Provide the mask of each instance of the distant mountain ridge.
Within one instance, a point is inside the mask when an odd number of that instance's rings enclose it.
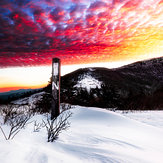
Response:
[[[0,95],[9,95],[14,93],[18,93],[22,92],[31,91],[33,89],[19,89],[17,90],[12,90],[5,92],[0,93]]]
[[[4,103],[8,102],[6,103],[13,101],[13,100],[17,100],[18,98],[22,98],[28,96],[29,96],[34,93],[38,92],[42,90],[42,88],[38,89],[25,89],[13,90],[6,92],[4,92],[0,93],[0,103]]]
[[[89,76],[103,83],[104,84],[110,85],[114,85],[118,87],[120,89],[128,91],[131,89],[135,92],[139,92],[137,91],[143,88],[148,91],[152,84],[157,83],[161,85],[163,84],[163,57],[159,58],[157,58],[144,61],[137,62],[118,68],[114,69],[100,68],[87,68],[79,69],[62,77],[62,81],[61,85],[63,83],[62,87],[67,87],[67,85],[72,87],[87,76]]]
[[[106,68],[100,68],[96,67],[86,68],[79,69],[62,77],[61,80],[61,93],[65,94],[65,96],[69,96],[69,95],[73,96],[74,100],[75,99],[81,98],[78,95],[80,90],[83,89],[87,89],[89,83],[90,82],[80,82],[83,81],[87,81],[88,79],[92,79],[90,87],[91,89],[92,82],[95,81],[94,84],[97,86],[93,86],[92,89],[95,92],[100,92],[100,90],[95,90],[95,88],[100,89],[99,83],[101,83],[101,90],[102,88],[101,94],[104,93],[104,87],[107,87],[105,89],[115,89],[117,94],[124,100],[125,99],[134,96],[143,95],[147,96],[152,94],[159,90],[159,89],[162,90],[163,84],[163,57],[159,57],[161,58],[156,58],[148,60],[136,62],[119,68],[110,69]],[[99,94],[101,93],[96,93],[95,95],[94,93],[94,98],[98,99],[98,97],[102,95]],[[87,90],[88,92],[84,92],[86,96],[90,95],[89,91]],[[69,101],[73,101],[73,99],[72,98],[68,98],[67,102]],[[87,98],[83,99],[86,101],[87,101]],[[98,85],[95,84],[98,83]],[[78,87],[75,86],[78,85]]]

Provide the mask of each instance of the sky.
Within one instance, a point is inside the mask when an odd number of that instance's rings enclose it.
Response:
[[[79,67],[89,66],[116,67],[136,61],[163,56],[163,0],[78,0],[1,0],[0,3],[0,92],[20,87],[36,87],[45,86],[51,75],[51,68],[52,58],[57,57],[61,59],[62,73],[63,75]]]

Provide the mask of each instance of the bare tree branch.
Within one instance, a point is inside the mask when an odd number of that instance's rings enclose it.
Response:
[[[0,128],[6,140],[7,140],[7,138],[1,126],[0,127]]]
[[[69,123],[68,118],[70,118],[72,116],[72,112],[69,110],[67,110],[71,108],[71,106],[69,105],[64,105],[63,108],[64,108],[61,112],[59,116],[54,118],[53,120],[50,120],[48,116],[47,117],[47,121],[46,123],[43,119],[43,122],[47,130],[48,138],[47,142],[48,140],[48,142],[52,142],[57,139],[60,133],[64,130],[65,130],[70,127],[70,121]]]
[[[3,130],[1,126],[0,127],[3,134],[6,140],[11,139],[12,139],[16,136],[15,135],[19,133],[19,131],[27,125],[27,121],[31,118],[32,114],[28,109],[26,110],[23,109],[25,108],[19,105],[11,105],[13,104],[4,106],[2,110],[3,114],[2,116],[4,117],[4,124],[6,124],[10,126],[10,128],[9,132],[8,137],[6,135]]]
[[[37,120],[35,120],[34,123],[34,132],[39,132],[39,130],[43,127],[45,127],[43,120],[42,119],[42,123],[37,123]]]

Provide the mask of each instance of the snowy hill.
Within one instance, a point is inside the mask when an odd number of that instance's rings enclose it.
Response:
[[[63,89],[70,88],[72,89],[75,85],[80,85],[81,81],[87,81],[88,79],[89,78],[94,80],[94,88],[97,84],[98,87],[102,84],[108,85],[112,85],[116,86],[119,90],[128,92],[131,89],[136,93],[140,92],[141,89],[146,90],[150,90],[152,85],[156,83],[163,85],[163,66],[162,68],[163,62],[163,57],[159,58],[158,58],[142,61],[137,62],[118,68],[114,69],[100,68],[95,67],[93,68],[87,68],[79,69],[62,77],[61,82],[61,86]],[[89,82],[82,82],[81,86],[86,88],[93,83],[92,81],[90,85]]]
[[[45,93],[43,90],[42,92],[36,93],[28,97],[19,99],[11,102],[12,103],[20,105],[23,104],[33,105],[34,103],[41,99],[43,94],[45,94]]]
[[[63,98],[62,102],[70,103],[74,105],[82,105],[87,106],[102,107],[106,108],[111,107],[116,107],[120,109],[127,109],[127,106],[134,104],[131,108],[138,109],[138,107],[147,109],[162,108],[163,106],[163,102],[156,100],[158,99],[162,99],[163,95],[163,56],[162,58],[150,59],[151,60],[142,61],[127,65],[116,69],[98,68],[97,67],[91,68],[87,68],[79,69],[62,77],[61,80],[61,94]],[[148,106],[148,102],[144,104],[142,101],[150,101],[153,103]],[[139,106],[136,108],[134,108],[136,102]],[[111,94],[112,98],[108,96]]]
[[[0,163],[11,163],[9,162],[17,163],[66,163],[137,163],[163,163],[163,130],[159,128],[148,125],[125,117],[117,113],[98,108],[89,108],[77,106],[72,110],[73,114],[69,120],[71,123],[69,130],[62,132],[59,137],[56,141],[52,143],[48,143],[47,141],[46,129],[42,128],[39,132],[33,132],[33,123],[28,124],[26,128],[20,131],[13,140],[6,141],[0,132]],[[45,115],[36,115],[30,120],[37,120],[37,122],[41,122],[42,119],[46,119]],[[7,130],[7,126],[1,126]]]

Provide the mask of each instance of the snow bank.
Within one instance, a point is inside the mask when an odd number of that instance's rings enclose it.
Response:
[[[160,110],[156,111],[150,111],[152,110],[144,111],[119,111],[119,110],[115,112],[117,112],[123,114],[123,115],[132,119],[137,120],[143,123],[145,123],[149,125],[150,125],[163,129],[163,111]]]
[[[38,132],[33,132],[33,125],[32,123],[27,126],[26,129],[21,130],[19,134],[12,140],[6,141],[3,137],[2,133],[0,133],[0,163],[11,163],[9,162],[17,163],[62,163],[60,162],[69,163],[116,163],[163,163],[163,130],[159,128],[153,127],[134,120],[128,118],[116,113],[102,109],[96,108],[89,108],[77,106],[71,111],[75,114],[68,120],[71,122],[71,126],[68,131],[64,131],[60,134],[59,139],[52,143],[46,143],[47,137],[45,128],[43,128]],[[41,115],[38,115],[31,118],[41,122],[41,119],[45,119],[45,116]]]

